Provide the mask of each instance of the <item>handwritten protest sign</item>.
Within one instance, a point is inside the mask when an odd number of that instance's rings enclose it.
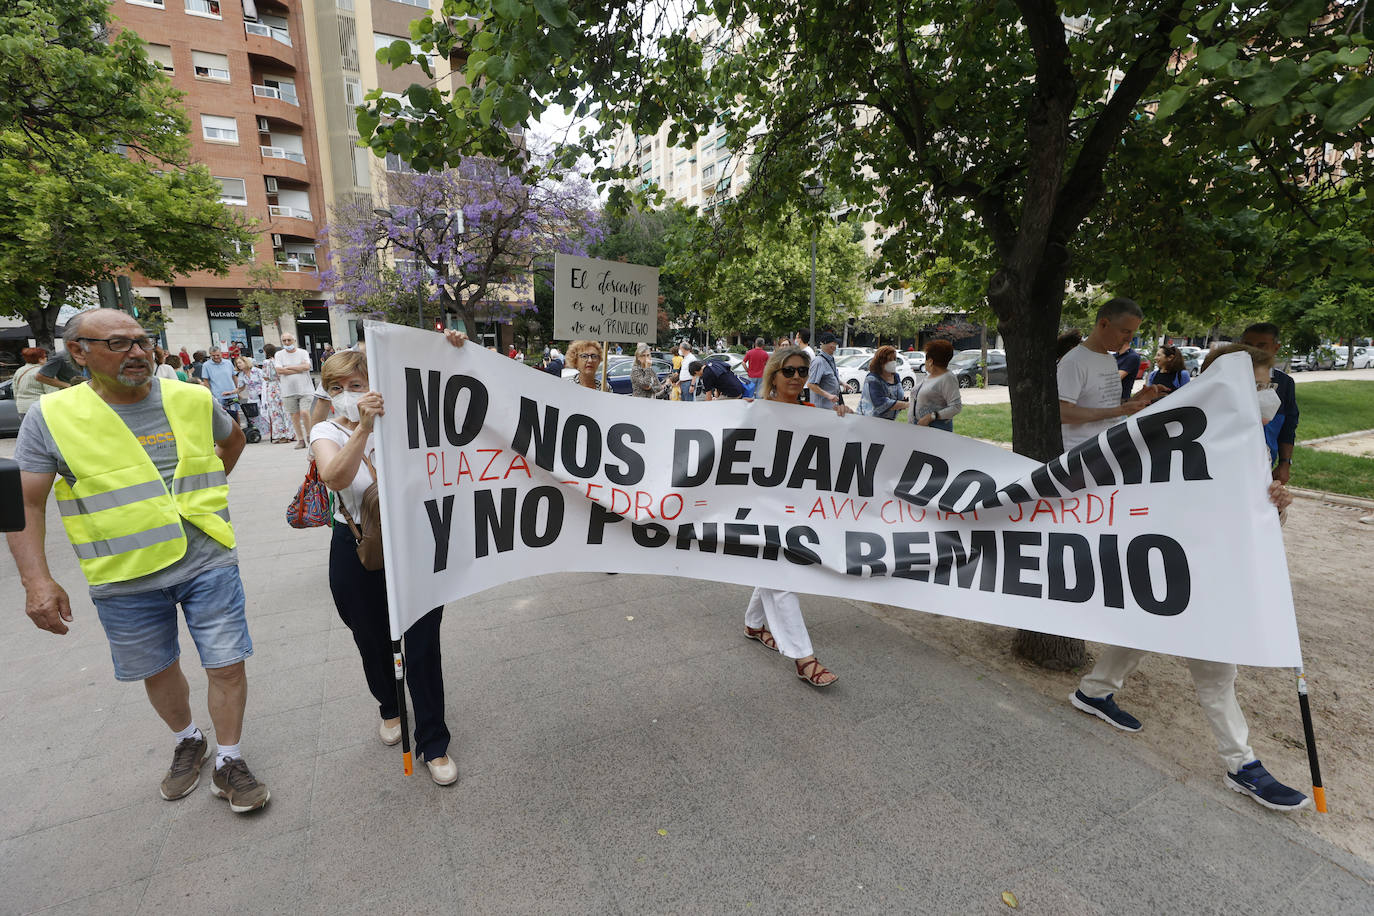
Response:
[[[1249,362],[1244,355],[1226,356],[1202,378],[1047,465],[944,431],[767,402],[666,403],[585,390],[470,346],[455,350],[438,334],[376,323],[368,331],[371,383],[387,399],[378,444],[388,581],[399,628],[433,607],[511,580],[557,571],[606,571],[685,576],[882,602],[935,613],[1199,658],[1275,667],[1299,663],[1297,633],[1278,519],[1265,494],[1269,478]]]
[[[581,339],[615,342],[653,341],[657,336],[658,294],[658,268],[558,253],[555,257],[554,338],[570,340]]]

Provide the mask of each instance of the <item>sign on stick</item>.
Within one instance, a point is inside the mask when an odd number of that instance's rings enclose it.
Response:
[[[658,268],[570,255],[560,253],[555,256],[554,338],[571,340],[578,339],[624,343],[655,340],[657,336]]]

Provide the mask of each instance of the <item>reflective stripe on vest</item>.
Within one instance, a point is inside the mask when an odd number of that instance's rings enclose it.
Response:
[[[120,416],[86,384],[45,395],[42,401],[43,418],[75,481],[70,485],[60,476],[54,485],[63,525],[89,582],[94,585],[140,578],[172,565],[186,553],[184,518],[229,549],[235,546],[227,505],[227,479],[222,463],[213,450],[213,399],[204,387],[154,378],[178,453],[170,492],[150,457]]]

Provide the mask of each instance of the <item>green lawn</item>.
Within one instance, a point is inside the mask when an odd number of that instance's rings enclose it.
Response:
[[[1374,381],[1332,381],[1302,384],[1297,387],[1297,397],[1300,410],[1299,441],[1374,428]],[[1363,458],[1299,447],[1296,451],[1291,483],[1295,486],[1374,499],[1374,459]],[[1011,442],[1010,406],[1006,404],[966,406],[954,420],[955,431],[962,435],[1001,442]],[[898,421],[905,422],[904,411]]]

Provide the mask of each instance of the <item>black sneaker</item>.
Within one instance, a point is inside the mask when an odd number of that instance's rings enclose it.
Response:
[[[198,785],[201,769],[209,754],[209,744],[203,732],[197,737],[185,738],[177,744],[171,766],[161,783],[160,790],[161,797],[167,800],[176,800],[189,795]]]
[[[1236,792],[1247,795],[1263,806],[1274,810],[1291,811],[1306,807],[1310,801],[1306,795],[1277,781],[1262,765],[1258,759],[1244,766],[1236,773],[1228,773],[1224,781],[1226,785]]]
[[[1121,730],[1133,732],[1141,731],[1142,726],[1141,722],[1117,706],[1113,698],[1114,694],[1110,694],[1103,698],[1090,698],[1080,690],[1076,690],[1070,698],[1071,704],[1082,711],[1096,716]]]
[[[267,804],[270,798],[270,791],[255,779],[242,758],[230,758],[222,767],[215,769],[211,790],[215,796],[226,799],[234,813],[243,813],[261,808]]]

